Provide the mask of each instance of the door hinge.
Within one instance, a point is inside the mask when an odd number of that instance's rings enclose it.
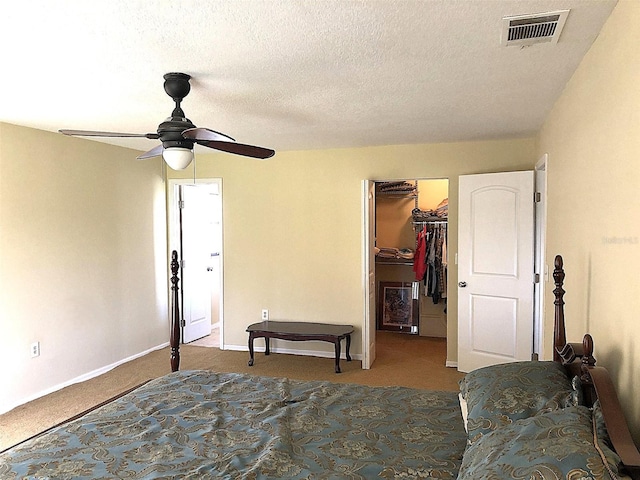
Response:
[[[185,267],[185,261],[186,260],[182,259],[180,261],[180,266],[183,270]]]
[[[184,200],[180,200],[179,199],[178,204],[179,209],[183,209],[185,208],[185,204]]]
[[[534,192],[534,203],[538,203],[541,202],[541,193],[539,192]]]
[[[180,323],[181,325],[181,327],[185,327],[186,325],[186,320],[184,319],[182,319]]]
[[[540,274],[536,273],[534,275],[534,283],[540,283]]]

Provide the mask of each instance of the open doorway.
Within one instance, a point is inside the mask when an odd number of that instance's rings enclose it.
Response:
[[[389,331],[410,336],[438,338],[446,345],[447,329],[447,238],[449,179],[409,179],[371,182],[374,197],[366,223],[373,222],[373,234],[367,236],[369,244],[365,246],[373,273],[372,278],[368,278],[368,295],[375,296],[375,302],[369,301],[366,307],[371,329],[377,333]],[[363,349],[375,352],[375,343],[371,346],[374,335],[369,335],[367,341],[363,341]]]
[[[218,347],[223,348],[223,313],[222,216],[222,179],[202,179],[195,182],[188,180],[169,180],[169,226],[170,230],[169,249],[178,251],[181,262],[179,275],[181,283],[181,339],[183,343],[193,343],[201,346]]]

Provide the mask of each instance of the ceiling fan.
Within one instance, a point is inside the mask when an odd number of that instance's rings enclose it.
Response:
[[[170,117],[159,125],[156,133],[141,134],[62,129],[58,132],[71,136],[106,137],[139,137],[161,140],[161,144],[137,157],[137,159],[144,159],[162,155],[166,163],[174,170],[182,170],[190,164],[194,157],[193,149],[195,143],[214,149],[229,153],[262,159],[271,158],[276,152],[267,148],[239,143],[232,138],[219,132],[205,128],[197,128],[185,115],[180,105],[182,101],[188,94],[190,90],[190,75],[182,73],[166,73],[164,77],[164,90],[175,102],[175,107]]]

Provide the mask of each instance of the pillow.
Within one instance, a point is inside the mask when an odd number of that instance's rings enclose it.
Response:
[[[465,430],[468,434],[467,417],[468,419],[468,409],[466,400],[463,396],[461,392],[458,395],[460,407],[464,425]]]
[[[574,376],[571,382],[573,391],[572,394],[572,404],[576,406],[581,405],[585,405],[585,402],[582,382],[579,376]]]
[[[476,441],[480,436],[519,419],[530,417],[539,413],[551,411],[572,405],[573,388],[563,366],[556,362],[547,361],[543,362],[527,361],[495,365],[478,369],[467,374],[460,382],[461,393],[467,402],[468,410],[468,433],[470,442]]]
[[[610,471],[603,462],[594,444],[590,410],[583,406],[574,406],[563,409],[539,414],[533,417],[517,420],[512,424],[482,436],[479,440],[468,446],[464,454],[458,479],[515,478],[557,479],[562,478],[571,479],[616,478],[618,471]]]

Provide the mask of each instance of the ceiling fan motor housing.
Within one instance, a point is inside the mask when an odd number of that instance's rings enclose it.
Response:
[[[194,144],[194,140],[188,139],[185,138],[182,133],[187,129],[196,128],[194,124],[189,119],[182,117],[175,117],[173,116],[168,118],[162,123],[158,127],[157,131],[159,138],[162,143],[164,148],[178,147],[190,149],[193,149]]]
[[[175,101],[176,105],[171,116],[159,125],[157,132],[164,148],[178,147],[182,148],[193,149],[194,141],[190,139],[185,139],[182,134],[184,130],[196,127],[191,121],[185,117],[180,105],[182,100],[187,96],[190,91],[190,75],[184,73],[172,72],[162,76],[165,80],[164,85],[165,92]]]

